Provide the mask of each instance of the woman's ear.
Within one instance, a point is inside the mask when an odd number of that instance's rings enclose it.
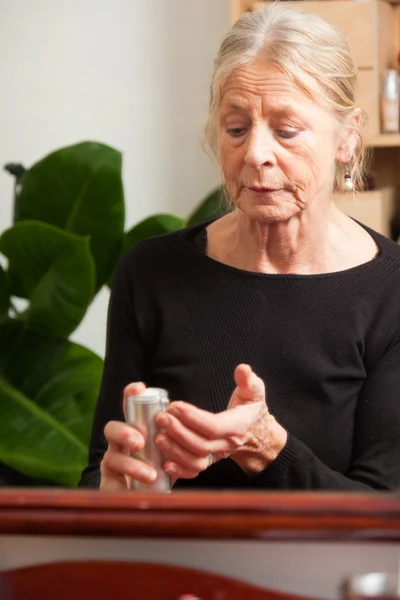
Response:
[[[344,126],[344,134],[337,151],[336,158],[337,162],[346,163],[350,161],[356,148],[358,141],[358,133],[361,117],[361,110],[357,107],[348,118],[347,122]]]

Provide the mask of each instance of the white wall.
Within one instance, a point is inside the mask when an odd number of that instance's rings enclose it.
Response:
[[[126,200],[126,228],[152,213],[161,211],[185,214],[219,181],[216,170],[200,148],[200,134],[207,110],[209,80],[214,56],[222,37],[229,27],[229,0],[12,0],[0,0],[0,54],[2,61],[0,72],[0,166],[13,160],[29,166],[54,149],[88,139],[97,140],[120,149],[124,155],[124,180]],[[105,326],[108,292],[103,289],[72,338],[104,354]],[[12,178],[0,171],[0,232],[11,224],[12,198]]]

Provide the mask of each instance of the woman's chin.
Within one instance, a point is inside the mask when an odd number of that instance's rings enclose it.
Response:
[[[282,207],[274,205],[247,205],[243,203],[239,205],[239,209],[251,220],[253,220],[267,224],[270,223],[276,223],[286,221],[299,212],[298,208],[294,206],[288,206]]]

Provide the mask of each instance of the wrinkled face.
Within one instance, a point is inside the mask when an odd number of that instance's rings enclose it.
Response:
[[[226,185],[231,198],[237,207],[251,218],[269,222],[284,221],[305,210],[311,203],[329,201],[334,179],[335,161],[340,143],[337,121],[327,109],[320,106],[292,83],[282,71],[272,64],[259,61],[235,71],[225,84],[218,116],[218,143],[221,165]],[[310,78],[310,85],[317,86]]]

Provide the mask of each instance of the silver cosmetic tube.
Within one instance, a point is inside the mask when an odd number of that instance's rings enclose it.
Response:
[[[167,493],[171,491],[171,480],[169,476],[163,469],[163,463],[165,458],[155,445],[154,438],[160,431],[156,424],[154,419],[157,414],[167,408],[169,402],[168,397],[168,392],[160,388],[147,388],[142,394],[129,396],[127,399],[126,411],[127,415],[127,423],[140,431],[143,435],[146,441],[143,449],[132,453],[133,457],[139,459],[155,469],[157,473],[157,477],[155,481],[149,484],[143,483],[132,478],[130,484],[130,489],[138,492],[147,493]]]

